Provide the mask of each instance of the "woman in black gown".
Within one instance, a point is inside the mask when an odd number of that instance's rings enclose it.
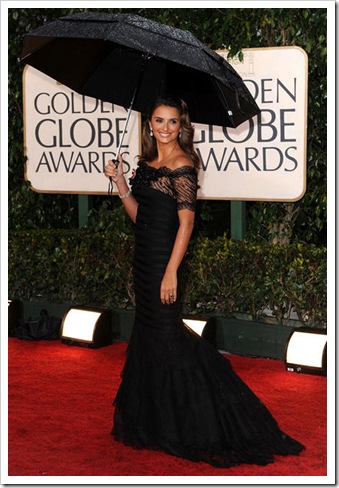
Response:
[[[129,189],[122,172],[122,163],[116,169],[112,161],[106,166],[105,175],[115,182],[126,211],[135,224],[134,282],[136,301],[136,316],[122,376],[122,382],[115,399],[114,425],[112,433],[115,439],[133,447],[159,450],[194,461],[204,461],[218,467],[228,467],[242,463],[266,464],[274,461],[274,455],[299,454],[304,446],[282,432],[269,411],[233,370],[229,361],[212,346],[183,323],[180,316],[180,286],[182,275],[182,263],[193,228],[197,186],[199,159],[193,148],[193,128],[190,123],[186,105],[182,100],[167,97],[156,100],[143,131],[143,151]]]

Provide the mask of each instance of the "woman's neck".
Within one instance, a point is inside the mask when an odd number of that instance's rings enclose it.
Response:
[[[181,149],[177,141],[173,141],[173,143],[169,144],[158,144],[157,147],[158,156],[157,157],[153,162],[155,165],[159,167],[164,165],[173,158],[178,150],[181,152]]]

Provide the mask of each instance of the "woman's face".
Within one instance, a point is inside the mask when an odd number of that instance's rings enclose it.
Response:
[[[179,112],[176,108],[172,107],[166,106],[161,105],[155,109],[152,115],[150,123],[150,128],[152,128],[154,136],[158,143],[167,144],[178,138],[180,127],[180,116]]]

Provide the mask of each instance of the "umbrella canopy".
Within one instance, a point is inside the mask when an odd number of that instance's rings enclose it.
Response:
[[[195,38],[190,32],[165,25],[132,14],[112,14],[87,12],[71,15],[46,24],[28,33],[24,38],[21,60],[81,94],[117,104],[147,114],[156,96],[167,93],[184,99],[188,106],[191,120],[200,123],[231,127],[235,127],[259,113],[259,108],[239,75],[226,60]]]

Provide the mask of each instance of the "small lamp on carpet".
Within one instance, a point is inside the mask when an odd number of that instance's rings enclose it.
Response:
[[[15,331],[19,324],[22,317],[23,309],[23,307],[22,302],[16,299],[8,299],[8,332],[10,337],[16,335]]]
[[[191,329],[199,335],[201,336],[202,334],[207,321],[206,319],[193,316],[185,316],[187,317],[183,317],[183,322]]]
[[[316,329],[300,327],[293,330],[288,340],[287,344],[285,360],[286,370],[294,372],[315,374],[319,375],[326,376],[327,372],[327,337],[326,330],[322,329]]]
[[[73,307],[68,310],[62,321],[61,328],[61,341],[68,345],[74,345],[92,348],[97,348],[112,344],[112,334],[110,316],[109,312],[98,308],[86,307]]]

